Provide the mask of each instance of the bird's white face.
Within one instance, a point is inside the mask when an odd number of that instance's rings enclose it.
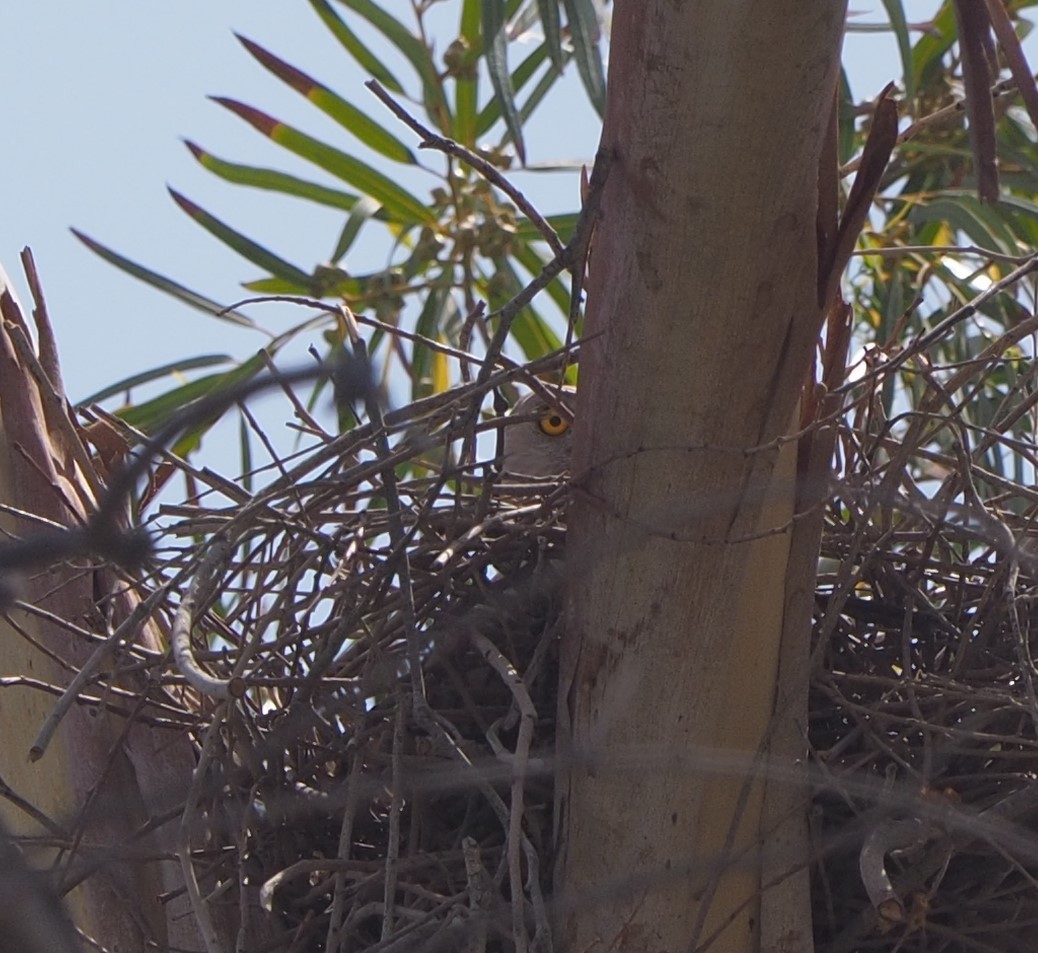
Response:
[[[555,407],[536,394],[532,393],[521,398],[509,412],[508,417],[521,418],[505,426],[503,440],[504,450],[503,469],[506,474],[518,476],[543,477],[559,475],[569,470],[572,450],[572,431],[566,411],[571,417],[575,403],[575,389],[571,387],[551,388],[560,397]]]

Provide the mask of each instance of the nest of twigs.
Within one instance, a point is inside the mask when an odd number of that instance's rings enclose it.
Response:
[[[280,462],[281,474],[252,494],[196,472],[215,489],[184,506],[164,506],[159,565],[151,583],[168,582],[179,598],[156,615],[176,652],[148,663],[166,710],[177,703],[201,753],[184,826],[196,831],[193,857],[212,891],[205,903],[249,922],[256,949],[295,951],[511,950],[518,917],[537,949],[546,949],[554,829],[551,757],[554,748],[561,573],[567,482],[512,483],[492,466],[462,465],[463,448],[480,447],[471,459],[493,458],[498,422],[488,420],[490,380],[416,403],[334,437],[310,427],[306,450]],[[936,412],[903,425],[861,418],[884,384],[879,377],[844,417],[836,487],[828,502],[813,645],[809,740],[813,767],[813,899],[818,950],[1030,950],[1038,923],[1038,798],[1034,777],[1038,737],[1038,699],[1029,636],[1038,550],[1029,543],[1035,493],[991,473],[984,454],[1022,451],[1015,433],[1024,396],[1005,411],[1006,428],[979,432]]]
[[[842,477],[828,506],[816,603],[809,738],[815,767],[813,895],[818,950],[1032,950],[1038,929],[1038,702],[1031,634],[1038,569],[1034,491],[995,472],[1034,466],[1029,444],[1019,438],[1032,400],[1023,387],[1009,394],[990,426],[975,426],[933,373],[920,403],[943,411],[862,427],[860,413],[843,441]],[[987,366],[978,361],[977,376],[959,382],[976,396]],[[854,409],[876,409],[883,380]]]
[[[192,809],[217,866],[206,871],[212,881],[254,883],[273,948],[299,950],[451,949],[481,933],[488,950],[510,948],[512,891],[507,872],[517,850],[527,879],[513,892],[528,904],[534,928],[547,929],[544,895],[550,887],[553,804],[549,761],[554,742],[561,557],[567,492],[563,481],[517,482],[490,466],[458,466],[466,435],[483,460],[494,457],[499,426],[483,420],[473,429],[473,403],[488,403],[488,389],[472,386],[389,413],[383,428],[368,423],[334,438],[320,436],[262,491],[234,503],[165,507],[164,543],[173,545],[162,574],[181,574],[186,618],[172,624],[178,685],[187,677],[186,699],[205,713],[198,739],[205,753],[209,780]],[[513,787],[513,766],[526,778]]]

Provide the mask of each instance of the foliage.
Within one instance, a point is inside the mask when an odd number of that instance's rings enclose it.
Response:
[[[516,201],[455,155],[415,151],[413,137],[372,98],[368,110],[255,42],[238,37],[251,58],[339,125],[341,136],[323,142],[256,107],[228,97],[213,99],[287,152],[343,183],[335,188],[296,174],[227,161],[189,140],[187,146],[203,168],[230,183],[295,197],[342,212],[342,225],[327,260],[305,267],[254,240],[172,188],[174,203],[205,230],[263,272],[244,286],[253,295],[339,300],[372,330],[369,348],[386,382],[401,368],[415,398],[441,391],[464,375],[465,367],[447,359],[444,346],[466,350],[490,341],[498,312],[559,248],[546,247],[544,229],[521,212]],[[413,22],[407,25],[386,6],[367,0],[307,0],[348,58],[411,110],[419,108],[428,133],[447,138],[502,172],[525,157],[523,126],[548,96],[569,64],[575,65],[597,109],[604,101],[600,12],[591,0],[508,0],[465,0],[457,5],[456,32],[441,55],[437,55],[431,16],[443,3],[412,3]],[[559,277],[548,285],[546,297],[525,306],[512,323],[510,338],[518,357],[530,360],[560,348],[569,307],[566,283]],[[80,239],[109,262],[188,305],[227,320],[254,325],[238,308],[227,308],[76,231]],[[192,399],[198,388],[188,384],[134,411],[135,423],[146,431]],[[385,268],[358,274],[349,261],[369,229],[380,229],[390,250]],[[325,345],[330,353],[344,346],[341,323],[324,318]],[[548,224],[565,241],[573,232],[576,214],[549,217]],[[268,344],[270,355],[313,325],[308,320]],[[232,371],[212,376],[213,387],[237,375]],[[405,183],[431,181],[426,195]],[[509,60],[521,48],[525,53],[515,66]],[[406,344],[390,332],[406,330]],[[546,35],[537,40],[538,19]]]
[[[551,256],[540,231],[503,192],[459,159],[441,154],[439,167],[421,162],[403,128],[394,129],[375,103],[367,110],[246,37],[240,40],[253,59],[341,126],[340,141],[322,142],[255,107],[224,96],[215,100],[288,152],[339,179],[346,188],[333,188],[294,174],[227,161],[190,141],[187,146],[204,168],[230,183],[297,197],[343,212],[343,224],[327,260],[305,268],[250,238],[176,191],[172,197],[185,214],[264,273],[244,284],[250,293],[342,300],[373,330],[369,347],[387,381],[401,367],[415,398],[440,391],[464,376],[464,368],[445,356],[443,345],[465,351],[492,334],[494,315]],[[995,98],[1004,195],[996,206],[977,200],[970,145],[960,109],[961,78],[952,2],[943,3],[929,22],[910,24],[899,0],[884,0],[901,60],[901,112],[909,118],[848,282],[859,348],[890,348],[907,335],[937,327],[989,283],[1004,281],[1038,241],[1038,148],[1011,81],[1003,81]],[[528,3],[469,0],[452,5],[458,15],[454,37],[438,59],[428,18],[442,3],[415,3],[410,26],[371,0],[307,0],[347,56],[397,97],[421,106],[426,127],[474,152],[502,172],[524,153],[523,126],[553,89],[567,64],[574,60],[593,104],[602,108],[601,12],[588,0]],[[929,348],[928,361],[952,366],[1027,314],[1026,288],[1014,279]],[[535,359],[561,346],[569,307],[565,282],[559,277],[548,285],[546,296],[526,305],[511,327],[511,342],[520,358]],[[76,232],[83,241],[113,264],[197,309],[252,327],[254,321]],[[845,75],[840,92],[840,153],[849,177],[869,128],[870,104],[857,101]],[[1021,346],[962,412],[971,425],[985,426],[1004,392],[1026,373],[1028,351]],[[357,274],[348,263],[362,233],[381,228],[392,247],[384,269]],[[187,384],[135,411],[134,422],[146,431],[194,398],[199,386]],[[918,374],[908,366],[886,388],[883,412],[887,418],[908,407]],[[513,69],[517,39],[534,37],[539,23],[544,35]],[[417,180],[423,171],[436,180],[426,198],[401,184]],[[341,325],[325,322],[325,343],[330,352],[342,346]],[[574,214],[548,219],[564,240],[573,232]],[[313,324],[308,320],[270,343],[271,354]],[[1020,13],[1034,3],[1011,4],[1021,33],[1031,29]],[[386,44],[410,75],[375,52]],[[240,377],[237,369],[212,375],[211,386]],[[409,331],[406,346],[386,333],[395,327]],[[935,426],[934,438],[947,450],[949,432]],[[105,389],[110,394],[142,378],[139,374]],[[1016,436],[1023,436],[1029,418],[1020,416]],[[992,466],[1007,466],[1008,459],[992,455]],[[170,369],[159,368],[142,376],[158,378]],[[479,301],[488,303],[489,318],[478,312]],[[869,29],[852,18],[848,29]],[[377,159],[377,165],[358,156],[365,151]],[[363,39],[363,27],[378,40]]]
[[[969,133],[963,122],[961,64],[952,2],[943,3],[930,21],[910,26],[900,2],[885,2],[902,60],[901,111],[905,119],[896,150],[845,285],[854,312],[856,352],[847,392],[873,395],[870,388],[854,390],[855,379],[875,373],[885,359],[896,355],[898,373],[886,378],[879,406],[873,406],[865,425],[874,432],[899,429],[918,408],[918,398],[934,379],[948,381],[951,388],[927,428],[932,451],[948,455],[957,443],[959,421],[977,439],[1009,413],[1015,417],[1010,435],[986,445],[986,462],[997,474],[1025,477],[1030,471],[1017,453],[1005,452],[1007,439],[1023,439],[1034,432],[1030,415],[1013,409],[1031,376],[1033,349],[1024,321],[1033,311],[1031,286],[1026,280],[1038,231],[1038,152],[1033,125],[1018,102],[1015,82],[1003,77],[993,88],[1002,191],[998,204],[979,200]],[[862,133],[868,129],[871,105],[856,102],[845,76],[841,89],[841,157],[845,177],[855,172]],[[998,352],[982,382],[957,391],[955,371],[985,350]],[[924,482],[934,477],[934,469],[919,468],[915,475]],[[1015,17],[1034,3],[1014,3],[1010,10]],[[1020,17],[1017,30],[1026,36],[1031,24]]]

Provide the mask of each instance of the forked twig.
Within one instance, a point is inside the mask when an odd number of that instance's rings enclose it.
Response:
[[[561,256],[564,247],[556,231],[518,188],[513,185],[494,165],[471,150],[452,140],[438,135],[425,126],[405,110],[391,97],[377,80],[371,79],[365,83],[366,87],[421,138],[419,149],[433,149],[458,158],[474,169],[487,180],[507,194],[538,229],[551,248],[554,255]]]

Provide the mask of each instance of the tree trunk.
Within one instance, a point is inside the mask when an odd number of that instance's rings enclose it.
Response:
[[[29,752],[57,700],[38,684],[64,688],[98,648],[80,633],[116,628],[136,604],[135,592],[109,570],[78,563],[27,567],[19,579],[0,578],[5,600],[12,588],[22,602],[52,614],[49,618],[8,606],[0,623],[0,675],[16,681],[0,688],[0,775],[11,793],[0,801],[0,815],[13,832],[25,838],[41,837],[50,849],[28,854],[34,864],[48,867],[60,846],[63,874],[81,884],[70,896],[73,920],[95,942],[115,953],[135,953],[146,948],[198,949],[202,945],[183,892],[183,878],[176,860],[154,858],[170,852],[177,819],[168,817],[149,836],[141,836],[147,822],[172,813],[182,802],[195,763],[187,734],[162,730],[139,720],[130,723],[108,710],[72,705],[43,755],[30,761]],[[94,492],[85,471],[93,465],[67,410],[54,342],[37,286],[36,324],[38,351],[25,317],[0,267],[0,500],[28,516],[0,513],[0,529],[16,537],[30,537],[48,526],[80,526],[94,505]],[[59,830],[42,825],[15,805],[16,798],[42,812]],[[134,635],[145,645],[152,634],[146,625]],[[152,706],[142,702],[136,714],[149,715]],[[81,631],[70,630],[55,620],[68,620]],[[34,281],[31,256],[22,256]],[[85,693],[107,697],[95,686]],[[126,686],[144,693],[144,685]]]
[[[678,953],[712,941],[712,950],[758,949],[762,785],[754,779],[772,715],[796,487],[793,444],[775,441],[790,429],[821,323],[816,230],[819,158],[833,100],[846,5],[783,0],[715,4],[617,0],[613,24],[608,105],[602,146],[612,157],[593,254],[578,412],[574,509],[568,545],[572,576],[562,665],[559,794],[562,825],[557,866],[558,936],[567,953]]]

